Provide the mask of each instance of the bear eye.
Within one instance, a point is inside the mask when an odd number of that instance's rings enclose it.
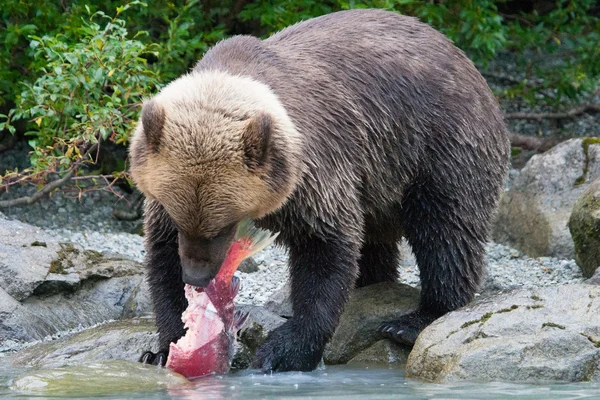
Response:
[[[237,225],[238,224],[234,222],[225,226],[225,227],[218,231],[218,233],[213,237],[216,238],[220,238],[231,235],[236,227]]]

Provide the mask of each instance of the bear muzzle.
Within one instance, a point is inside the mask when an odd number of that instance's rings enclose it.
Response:
[[[230,241],[225,238],[212,239],[207,239],[180,234],[178,238],[179,240],[179,254],[182,270],[182,279],[184,283],[203,288],[207,286],[210,282],[217,274],[225,258],[228,249],[230,245]]]

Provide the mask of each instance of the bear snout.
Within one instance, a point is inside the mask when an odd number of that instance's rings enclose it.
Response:
[[[199,237],[190,236],[180,233],[178,238],[179,240],[179,253],[182,269],[182,278],[184,283],[199,287],[205,287],[216,276],[225,257],[229,246],[228,241],[219,239],[207,239]]]
[[[182,279],[185,284],[203,288],[207,286],[213,278],[214,279],[218,271],[218,264],[216,268],[208,261],[200,260],[196,260],[188,258],[181,258],[182,270]]]

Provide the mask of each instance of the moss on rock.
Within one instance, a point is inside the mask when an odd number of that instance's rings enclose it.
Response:
[[[600,265],[600,180],[596,180],[585,190],[575,203],[568,223],[575,249],[575,260],[581,269],[584,276],[589,278]]]
[[[593,137],[589,137],[582,140],[582,145],[585,158],[584,166],[582,175],[575,180],[575,186],[580,185],[586,182],[588,171],[589,173],[589,165],[590,161],[589,154],[589,145],[600,144],[600,138]]]

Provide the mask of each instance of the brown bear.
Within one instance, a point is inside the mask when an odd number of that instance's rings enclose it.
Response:
[[[278,242],[288,250],[294,316],[270,335],[257,353],[255,366],[265,371],[312,370],[318,365],[327,341],[331,338],[351,288],[398,279],[398,241],[405,236],[416,255],[421,281],[420,307],[414,312],[381,324],[381,335],[411,345],[423,328],[440,316],[470,302],[481,279],[488,223],[498,201],[509,162],[509,142],[498,103],[471,61],[444,36],[416,19],[381,10],[353,10],[333,13],[293,25],[265,40],[247,36],[228,38],[210,49],[191,71],[163,88],[158,95],[146,102],[130,148],[132,177],[147,197],[145,223],[148,276],[160,338],[161,352],[143,354],[142,362],[164,364],[170,343],[185,334],[180,317],[186,306],[183,282],[203,287],[215,276],[230,244],[237,221],[250,216],[258,226],[279,233]]]

